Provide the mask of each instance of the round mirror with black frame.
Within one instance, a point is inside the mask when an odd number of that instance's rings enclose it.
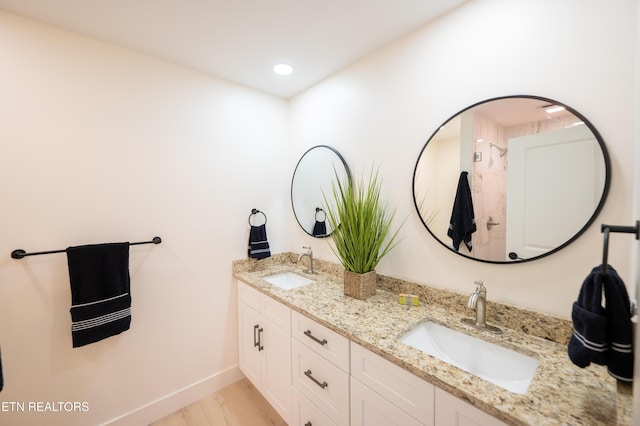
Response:
[[[413,174],[413,189],[414,203],[421,220],[431,235],[447,248],[467,258],[490,263],[509,263],[529,261],[549,255],[567,246],[582,234],[595,219],[604,204],[610,185],[610,160],[602,138],[594,126],[581,114],[567,105],[548,98],[524,95],[494,98],[471,105],[448,119],[432,134],[419,155]]]
[[[303,154],[298,163],[293,174],[291,188],[291,197],[293,212],[300,227],[308,234],[314,237],[319,238],[330,236],[333,230],[326,219],[325,208],[334,206],[325,206],[324,194],[331,202],[332,182],[338,177],[341,181],[345,177],[351,178],[349,170],[342,156],[334,149],[325,145],[319,145],[311,148]]]

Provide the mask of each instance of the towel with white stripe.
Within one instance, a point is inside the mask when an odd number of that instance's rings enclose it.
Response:
[[[78,347],[99,341],[129,329],[131,320],[131,304],[129,266],[129,242],[68,247],[66,251],[68,260],[72,299],[71,314],[73,347]]]

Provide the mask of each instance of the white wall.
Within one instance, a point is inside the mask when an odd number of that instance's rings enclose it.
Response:
[[[384,182],[383,193],[392,205],[398,207],[398,219],[408,218],[401,233],[404,240],[378,265],[379,272],[458,291],[471,292],[474,280],[484,279],[488,289],[489,298],[568,318],[582,282],[591,268],[602,261],[602,244],[599,223],[631,224],[631,193],[633,170],[633,109],[636,68],[635,57],[635,0],[616,1],[615,7],[599,0],[527,1],[484,0],[470,3],[352,65],[291,100],[291,162],[315,144],[327,144],[339,150],[358,174],[373,164],[380,166]],[[612,164],[612,185],[607,204],[594,224],[572,245],[551,256],[530,263],[499,266],[468,260],[446,250],[430,236],[419,221],[413,205],[411,187],[413,169],[422,146],[437,127],[456,112],[483,99],[514,94],[528,94],[548,97],[568,104],[586,116],[600,132],[609,150]],[[304,245],[311,245],[318,258],[336,260],[326,241],[314,240],[303,233],[291,218],[292,250],[297,251]],[[612,237],[609,260],[623,277],[629,277],[629,241],[627,237]]]
[[[231,277],[231,260],[246,257],[249,212],[254,207],[264,210],[269,217],[268,232],[274,253],[288,249],[286,213],[290,209],[286,101],[151,58],[0,12],[0,189],[2,208],[0,226],[0,341],[5,382],[0,401],[33,402],[89,402],[88,413],[30,413],[0,411],[0,425],[89,425],[110,421],[177,392],[167,401],[126,419],[122,424],[147,424],[155,416],[178,408],[192,398],[237,379],[236,299]],[[65,254],[55,254],[14,260],[9,257],[11,250],[42,251],[89,243],[148,240],[157,234],[163,238],[161,246],[132,246],[130,256],[133,304],[131,329],[120,335],[82,348],[72,349],[69,310],[71,300]]]

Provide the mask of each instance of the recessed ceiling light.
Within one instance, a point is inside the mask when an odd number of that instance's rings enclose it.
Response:
[[[281,75],[288,75],[292,73],[293,69],[291,65],[283,63],[281,63],[273,66],[273,70],[276,74]]]
[[[562,106],[556,105],[550,105],[546,107],[545,106],[545,111],[550,114],[557,112],[563,111],[566,109]]]

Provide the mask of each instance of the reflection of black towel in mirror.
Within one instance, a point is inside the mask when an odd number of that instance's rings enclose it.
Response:
[[[326,231],[326,225],[325,221],[318,221],[316,220],[312,233],[313,236],[318,237],[322,237],[326,236],[327,232]]]
[[[251,258],[261,259],[266,258],[271,256],[269,245],[267,238],[266,230],[266,226],[267,225],[263,224],[258,226],[251,226],[249,235],[248,256]]]
[[[470,252],[472,248],[472,233],[476,231],[476,226],[473,205],[468,180],[468,173],[464,170],[460,175],[451,216],[449,227],[447,235],[452,238],[453,248],[458,252],[460,243],[463,241]]]

